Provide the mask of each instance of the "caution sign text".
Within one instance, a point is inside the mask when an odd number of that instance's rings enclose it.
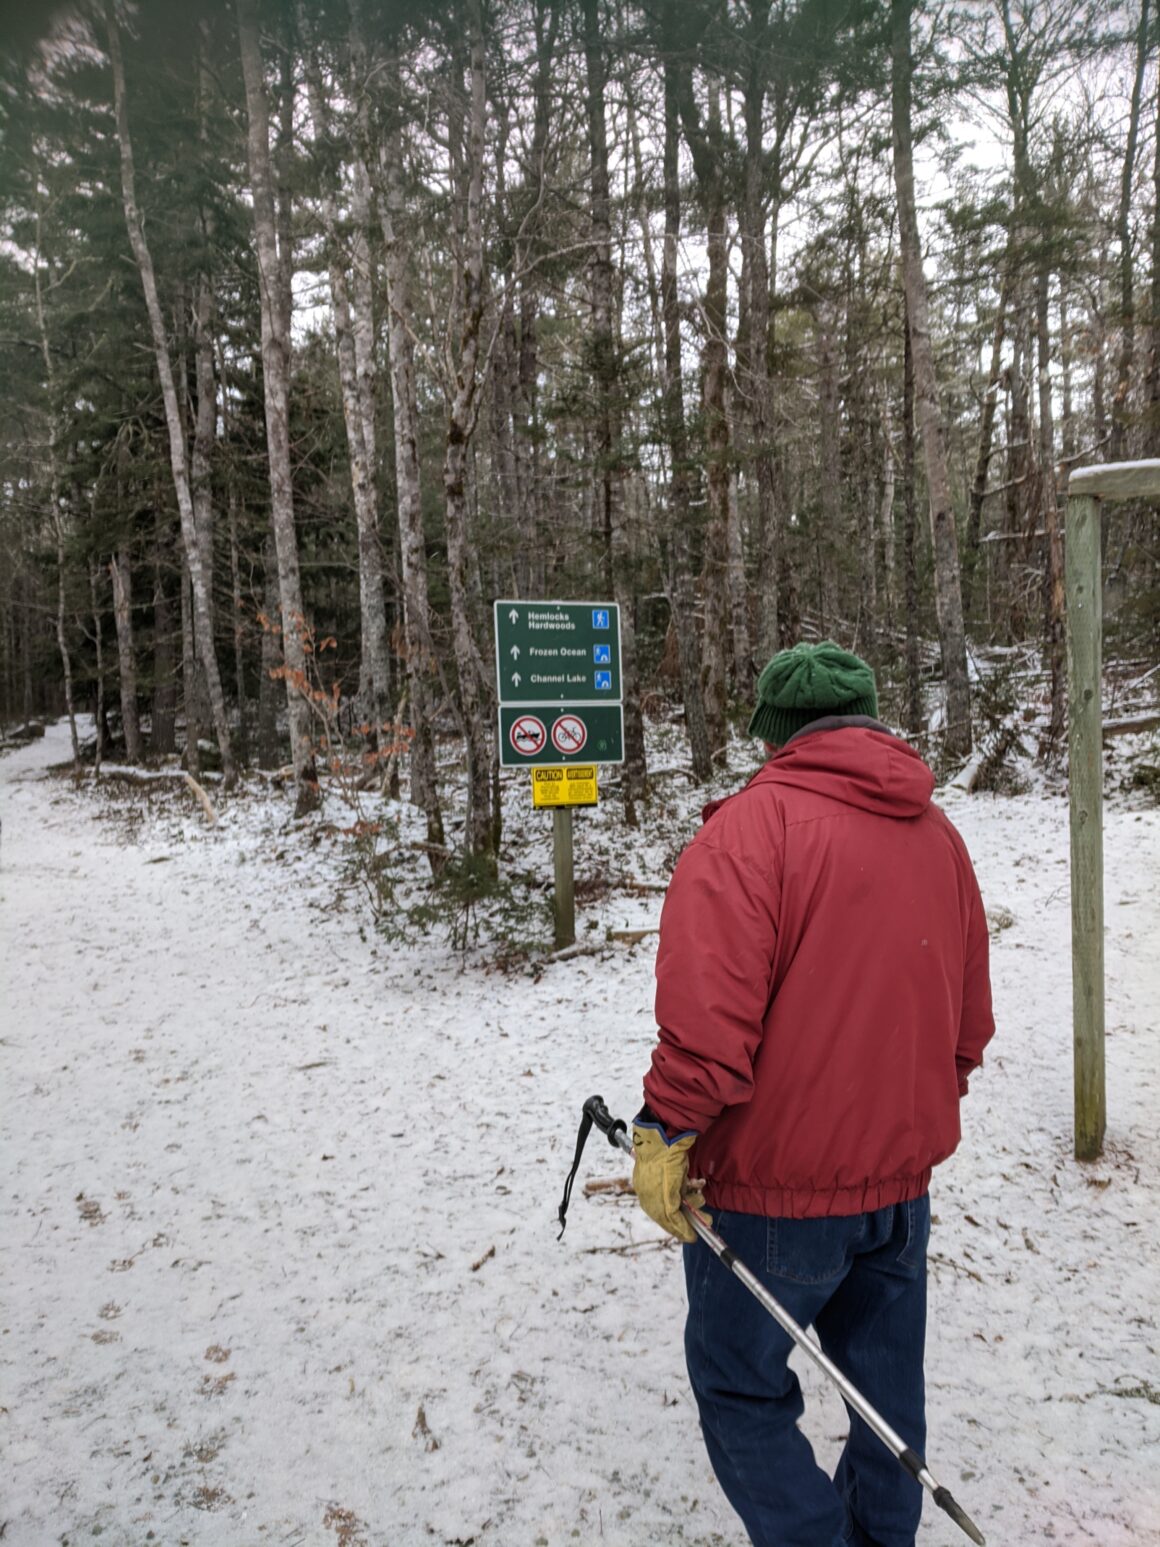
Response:
[[[534,807],[589,806],[598,804],[597,765],[572,764],[565,766],[534,767],[531,772]]]

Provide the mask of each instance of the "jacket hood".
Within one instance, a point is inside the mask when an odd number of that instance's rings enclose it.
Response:
[[[921,815],[930,804],[935,782],[933,773],[914,749],[876,722],[859,716],[856,720],[836,717],[811,723],[771,756],[745,788],[774,784],[805,789],[867,812],[899,818],[911,818]],[[704,807],[703,817],[706,821],[723,802],[715,801]]]

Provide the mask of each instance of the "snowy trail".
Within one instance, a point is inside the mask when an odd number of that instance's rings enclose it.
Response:
[[[5,1547],[71,1542],[392,1547],[421,1543],[742,1543],[703,1456],[681,1358],[683,1291],[677,1256],[627,1198],[576,1196],[568,1237],[557,1247],[553,1217],[584,1097],[596,1089],[628,1117],[652,1046],[651,947],[554,965],[540,980],[460,968],[440,940],[411,950],[361,936],[354,907],[335,907],[335,857],[290,825],[274,800],[229,803],[214,831],[169,795],[130,831],[39,769],[67,752],[60,728],[0,762],[0,924],[3,1284],[0,1521]],[[930,1463],[996,1543],[1148,1544],[1160,1540],[1160,1027],[1160,811],[1107,811],[1109,1143],[1104,1161],[1084,1168],[1072,1161],[1066,805],[1053,795],[1004,800],[949,795],[946,806],[971,846],[987,903],[1014,916],[993,944],[999,1036],[964,1110],[965,1144],[935,1178],[930,1349]],[[806,1370],[807,1430],[827,1460],[842,1426],[841,1404]],[[623,1158],[591,1148],[583,1177],[623,1175]],[[921,1547],[952,1542],[953,1528],[928,1508]]]

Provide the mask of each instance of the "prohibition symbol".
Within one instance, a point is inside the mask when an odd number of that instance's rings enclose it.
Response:
[[[563,754],[577,754],[584,746],[587,739],[587,727],[579,717],[573,714],[565,714],[556,719],[552,727],[552,741],[557,750]]]
[[[523,756],[532,757],[540,753],[545,746],[547,735],[544,723],[538,718],[532,715],[525,714],[518,717],[513,723],[510,730],[510,741],[516,752]]]

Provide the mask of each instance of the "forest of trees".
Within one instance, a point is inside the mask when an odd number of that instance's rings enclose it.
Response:
[[[1062,520],[1070,467],[1160,453],[1160,5],[1150,0],[471,0],[78,0],[12,32],[0,71],[0,720],[68,713],[79,760],[78,714],[95,714],[99,755],[139,765],[181,754],[189,771],[292,767],[300,812],[318,800],[318,769],[338,738],[361,749],[370,778],[397,778],[401,756],[433,850],[445,842],[436,746],[456,741],[466,773],[465,849],[493,854],[499,834],[491,599],[607,597],[622,604],[628,817],[646,792],[645,719],[682,710],[694,775],[705,779],[770,652],[801,637],[835,637],[876,664],[886,712],[934,758],[969,754],[977,653],[1022,644],[1041,666],[1045,756],[1065,728]],[[1153,507],[1122,505],[1104,522],[1111,625],[1136,653],[1160,657],[1160,526]]]

